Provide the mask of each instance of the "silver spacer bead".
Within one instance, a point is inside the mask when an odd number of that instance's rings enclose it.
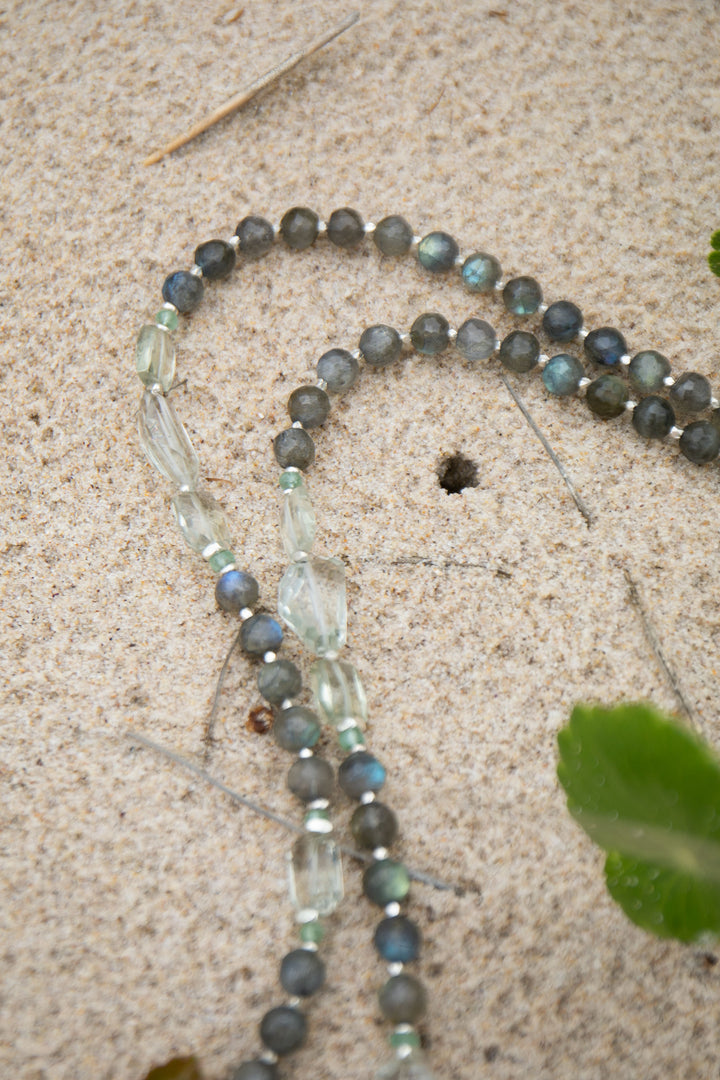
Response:
[[[625,404],[625,410],[628,412],[632,412],[636,407],[638,403],[630,398]]]
[[[171,328],[161,323],[156,323],[153,324],[159,329],[165,333],[170,334],[172,333]]]
[[[626,353],[622,355],[619,359],[619,363],[625,366],[629,366],[631,362],[631,355]]]
[[[401,341],[404,346],[409,346],[412,342],[411,336],[409,332],[403,332],[399,334],[399,336]]]
[[[545,302],[541,302],[537,308],[537,312],[542,315],[548,310],[548,306]]]
[[[412,1047],[408,1044],[400,1044],[396,1049],[396,1055],[399,1060],[404,1060],[410,1057],[412,1053]]]
[[[277,1063],[279,1059],[277,1054],[270,1050],[265,1050],[259,1055],[259,1059],[263,1062],[268,1064],[273,1065]]]
[[[376,847],[372,852],[373,858],[378,861],[384,860],[388,858],[389,853],[387,848],[383,847]]]
[[[495,283],[494,288],[496,292],[502,292],[505,286],[505,281],[501,278]]]
[[[667,387],[673,386],[676,380],[670,375],[663,378],[663,385]]]
[[[326,391],[328,383],[322,378],[318,378],[315,385],[321,390]]]
[[[457,330],[454,328],[450,328],[448,331],[448,337],[450,341],[454,341],[457,337]]]
[[[460,254],[456,258],[454,264],[457,269],[461,271],[466,259],[466,257]]]
[[[209,560],[214,554],[222,549],[221,545],[217,542],[213,542],[208,545],[202,550],[202,556],[205,560]]]
[[[294,562],[304,562],[308,561],[309,557],[309,553],[301,550],[298,550],[293,553],[292,560]]]
[[[162,310],[166,310],[174,312],[175,314],[179,314],[179,309],[175,305],[170,302],[165,301],[162,305]]]
[[[362,359],[363,354],[359,348],[355,348],[357,349],[351,350],[351,355],[354,359],[358,360]]]
[[[352,717],[345,718],[336,725],[336,730],[340,733],[353,728],[358,727],[357,721]]]
[[[297,467],[293,466],[287,466],[283,471],[283,472],[287,472],[300,473],[301,470]]]
[[[679,427],[675,425],[671,429],[669,433],[668,432],[669,437],[675,440],[679,440],[683,433],[684,429]]]
[[[422,236],[418,235],[413,235],[411,247],[414,251],[418,246],[422,239]]]
[[[237,252],[240,245],[240,238],[237,234],[233,234],[233,236],[228,239],[227,243]]]
[[[578,389],[584,389],[591,384],[592,380],[587,377],[584,377],[579,380],[578,385]]]
[[[404,964],[400,962],[392,962],[387,965],[387,969],[390,975],[394,977],[402,973],[404,968]]]
[[[239,612],[239,617],[241,621],[245,621],[253,615],[252,609],[248,607],[244,607]]]
[[[360,752],[364,752],[367,748],[367,744],[361,742],[356,745],[348,752],[348,756]]]
[[[366,235],[372,235],[376,229],[376,224],[368,222],[364,226],[364,231]]]
[[[297,420],[292,422],[292,428],[301,429],[303,428],[303,425],[301,421]]]
[[[550,359],[550,357],[546,354],[543,353],[538,356],[537,366],[542,369],[546,366]]]
[[[226,566],[222,568],[219,572],[218,576],[220,577],[224,576],[228,572],[233,570],[237,570],[237,563],[231,563]]]
[[[720,400],[715,397],[716,396],[711,396],[710,405],[713,409],[717,409],[720,405]]]
[[[301,1005],[301,999],[297,996],[293,996],[288,999],[286,1004],[290,1007],[296,1009]]]
[[[190,270],[190,274],[198,278],[203,278],[203,273],[202,268],[195,263]]]
[[[359,800],[362,805],[367,805],[375,801],[376,797],[374,792],[366,792],[361,795]]]
[[[500,339],[496,338],[493,352],[499,352],[501,346],[501,342]]]
[[[268,664],[273,662],[277,659],[277,655],[274,651],[269,650],[264,653],[263,657],[263,661]]]
[[[588,337],[589,332],[586,328],[582,327],[577,333],[577,337],[583,340]]]
[[[307,941],[302,943],[300,947],[307,951],[314,952],[318,952],[318,944],[313,941]]]
[[[384,909],[385,915],[389,918],[394,918],[399,915],[401,910],[400,905],[397,901],[392,901],[386,905]]]
[[[312,801],[307,804],[307,810],[325,810],[329,808],[330,803],[328,799],[324,798],[319,798]]]
[[[326,236],[327,232],[327,223],[323,220],[319,220],[318,225],[318,237]]]
[[[301,908],[296,913],[296,923],[303,925],[309,923],[319,921],[319,914],[316,909],[308,908]]]
[[[318,834],[327,835],[333,832],[334,827],[332,822],[328,819],[320,818],[310,818],[304,822],[305,831],[311,834]]]
[[[281,701],[280,708],[285,709],[292,707],[293,702],[293,698],[286,698]]]
[[[301,759],[306,759],[310,758],[314,756],[312,749],[306,747],[299,750],[298,757]]]

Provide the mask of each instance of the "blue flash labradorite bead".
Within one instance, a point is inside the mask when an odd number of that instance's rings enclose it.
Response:
[[[201,279],[188,271],[181,270],[173,273],[166,278],[162,288],[162,295],[165,302],[173,304],[181,314],[189,314],[199,306],[204,294],[204,286]]]
[[[333,769],[325,759],[314,757],[300,758],[290,768],[287,779],[288,788],[298,798],[307,803],[320,799],[330,799],[333,793],[334,785],[334,776]]]
[[[307,208],[301,207],[295,207],[286,212],[281,221],[280,232],[284,240],[292,250],[302,250],[312,245],[318,236],[319,218],[315,212]]]
[[[407,896],[410,886],[410,880],[407,870],[403,864],[390,859],[384,859],[373,862],[366,870],[363,876],[363,890],[366,896],[374,903],[381,907],[385,907],[388,903],[401,901]]]
[[[634,388],[643,393],[652,393],[662,389],[664,385],[664,379],[670,374],[671,366],[666,357],[654,350],[647,350],[637,353],[632,359],[628,368],[628,376]]]
[[[351,798],[359,798],[364,792],[377,792],[383,787],[386,777],[386,771],[383,765],[371,754],[366,751],[358,751],[348,756],[339,767],[338,780],[343,791]]]
[[[495,350],[497,341],[494,329],[486,322],[477,318],[470,318],[463,323],[458,330],[455,344],[458,350],[465,359],[471,362],[481,361],[490,357]]]
[[[360,368],[357,360],[349,351],[341,349],[332,349],[325,353],[318,361],[316,369],[318,377],[327,384],[327,390],[332,393],[343,393],[354,385],[359,375]]]
[[[260,694],[268,701],[274,704],[279,704],[298,695],[302,687],[302,679],[300,671],[295,664],[288,660],[280,659],[262,665],[258,672],[257,683]]]
[[[584,368],[579,358],[566,354],[558,354],[550,359],[542,371],[542,380],[548,392],[556,396],[567,396],[576,392],[580,381],[585,375]]]
[[[675,413],[667,400],[657,395],[648,395],[641,400],[633,410],[632,421],[635,430],[643,437],[653,439],[660,439],[665,437],[675,424]]]
[[[292,392],[288,401],[288,411],[293,422],[298,421],[302,423],[305,428],[314,428],[322,425],[326,420],[330,410],[330,404],[328,396],[322,388],[312,385],[307,385],[298,388]]]
[[[263,257],[270,250],[273,245],[275,233],[273,227],[270,222],[259,216],[252,215],[244,218],[237,226],[236,233],[239,239],[239,249],[246,259],[255,260]]]
[[[391,215],[379,221],[373,234],[374,242],[382,254],[390,256],[398,256],[406,254],[410,249],[414,238],[412,228],[404,218],[399,215]]]
[[[262,1019],[260,1026],[260,1037],[265,1046],[279,1056],[284,1056],[301,1046],[305,1040],[307,1033],[307,1024],[305,1016],[298,1009],[284,1005],[269,1010]]]
[[[243,1063],[231,1075],[230,1080],[278,1080],[277,1068],[272,1064],[258,1060],[254,1060]]]
[[[413,346],[417,352],[423,355],[435,355],[443,351],[449,343],[449,323],[442,315],[435,313],[425,313],[417,318],[411,328],[410,335]]]
[[[217,280],[227,277],[234,268],[236,261],[236,255],[232,246],[224,240],[211,240],[200,245],[195,249],[194,258],[195,264],[202,269],[204,278],[211,280]]]
[[[588,406],[592,413],[602,419],[610,419],[621,415],[625,410],[625,405],[629,397],[628,389],[624,381],[616,375],[607,374],[601,376],[588,386],[586,392],[586,398]]]
[[[238,570],[229,570],[218,578],[215,589],[215,597],[218,604],[225,611],[236,614],[242,609],[252,607],[257,601],[259,594],[259,587],[255,578],[247,572]]]
[[[416,924],[406,917],[400,915],[395,917],[383,919],[377,926],[374,937],[374,945],[380,956],[385,960],[391,963],[407,963],[417,959],[420,953],[421,939],[420,931]]]
[[[273,446],[275,457],[279,465],[284,468],[293,467],[300,469],[306,469],[314,462],[315,448],[312,438],[301,428],[295,428],[291,427],[280,432],[273,441]]]
[[[426,992],[421,982],[413,976],[403,973],[389,979],[379,992],[379,1002],[381,1010],[386,1018],[394,1024],[412,1024],[416,1022],[424,1015],[427,1005]]]
[[[623,335],[616,329],[609,327],[601,327],[590,332],[585,339],[583,345],[585,353],[589,359],[596,363],[611,366],[619,364],[622,356],[627,355],[627,346]]]
[[[548,306],[543,315],[542,322],[543,330],[551,340],[562,343],[572,340],[582,328],[583,322],[582,312],[574,303],[566,301],[557,301]]]
[[[465,260],[461,272],[463,283],[469,291],[480,293],[492,291],[500,280],[502,275],[500,263],[494,256],[484,253],[477,253],[470,256]]]
[[[290,752],[296,753],[305,748],[310,748],[317,743],[320,733],[320,726],[318,718],[313,711],[305,706],[292,706],[277,713],[273,727],[273,735],[278,744],[284,749]]]
[[[364,238],[365,234],[363,218],[355,211],[349,208],[342,208],[332,213],[327,223],[327,235],[329,240],[338,247],[346,249],[352,249],[358,246]]]
[[[299,947],[286,955],[281,962],[280,975],[281,984],[288,994],[292,996],[305,997],[310,996],[318,991],[325,981],[325,965],[317,953]]]
[[[509,280],[503,289],[503,301],[506,308],[510,313],[519,316],[534,314],[542,302],[542,291],[538,281],[526,275]]]
[[[710,406],[712,394],[709,381],[699,373],[685,373],[679,377],[670,389],[670,398],[676,407],[687,412],[699,412]]]
[[[283,632],[279,623],[269,615],[261,613],[252,616],[243,622],[241,629],[241,647],[246,653],[256,656],[260,656],[269,651],[277,651],[283,641]]]
[[[379,324],[368,328],[363,333],[360,339],[359,348],[368,364],[375,367],[384,367],[394,362],[400,355],[402,348],[402,341],[396,329],[386,325]]]
[[[533,333],[525,331],[515,331],[508,334],[501,344],[498,357],[505,367],[519,373],[524,373],[529,371],[537,365],[540,353],[540,348],[538,340]]]
[[[679,449],[688,460],[698,464],[705,464],[715,459],[720,452],[720,430],[710,421],[697,421],[687,425],[679,441]]]
[[[417,249],[417,258],[421,265],[426,269],[432,272],[443,272],[452,269],[459,255],[459,249],[455,239],[445,232],[436,231],[430,233],[421,239]]]

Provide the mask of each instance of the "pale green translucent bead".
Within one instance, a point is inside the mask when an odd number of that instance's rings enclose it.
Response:
[[[148,390],[144,392],[141,402],[138,423],[140,442],[151,464],[178,488],[195,489],[199,478],[199,461],[185,430],[168,398]]]
[[[342,900],[344,893],[341,857],[334,841],[327,836],[316,833],[305,833],[295,842],[289,856],[289,892],[291,902],[299,912],[317,912],[319,916],[331,914]]]
[[[176,520],[186,542],[194,551],[203,554],[209,547],[208,558],[219,550],[230,549],[231,541],[223,512],[213,498],[206,493],[194,491],[187,491],[176,494],[171,501],[172,509]]]
[[[289,566],[280,582],[278,594],[278,610],[281,617],[310,651],[319,656],[337,652],[346,641],[347,613],[345,590],[345,570],[343,562],[336,558],[323,558],[312,556],[305,561],[295,562]]]
[[[147,386],[160,385],[165,394],[171,388],[175,374],[175,347],[170,333],[157,325],[146,325],[141,328],[136,347],[136,371],[141,381]]]
[[[376,1073],[376,1080],[435,1080],[434,1074],[429,1067],[421,1051],[416,1047],[411,1047],[410,1052],[401,1058],[396,1057]]]
[[[289,558],[293,559],[298,552],[310,552],[316,534],[316,519],[305,483],[301,483],[285,491],[281,497],[281,515],[280,530],[284,549]]]
[[[310,669],[310,682],[318,709],[328,724],[337,726],[350,718],[364,724],[367,720],[367,705],[365,692],[355,667],[350,662],[323,658],[314,662]]]

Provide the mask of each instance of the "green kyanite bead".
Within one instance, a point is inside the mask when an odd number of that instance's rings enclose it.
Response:
[[[158,325],[162,326],[171,331],[177,330],[179,323],[178,314],[172,310],[163,308],[158,311],[155,317],[155,321]]]
[[[301,924],[299,934],[300,938],[303,943],[312,943],[319,944],[323,939],[325,935],[325,929],[318,919]]]
[[[221,550],[216,552],[208,559],[208,563],[213,572],[218,573],[226,567],[236,563],[236,557],[230,550]]]
[[[303,478],[301,472],[289,471],[284,471],[279,478],[279,486],[284,491],[293,489],[303,484]]]
[[[389,1036],[389,1042],[392,1048],[397,1048],[407,1046],[411,1046],[416,1048],[420,1048],[420,1038],[417,1032],[413,1030],[395,1030]]]
[[[346,729],[338,733],[338,741],[342,749],[348,752],[354,751],[356,749],[365,745],[363,733],[359,727],[355,726]]]
[[[328,810],[316,808],[308,811],[304,817],[304,826],[308,832],[319,833],[328,833],[332,831],[332,824]]]

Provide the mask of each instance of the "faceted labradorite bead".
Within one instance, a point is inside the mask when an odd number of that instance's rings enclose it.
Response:
[[[328,391],[332,393],[342,393],[348,390],[356,381],[359,375],[360,369],[357,359],[348,350],[338,349],[332,349],[325,353],[318,361],[316,369],[318,377],[326,383]]]
[[[703,420],[691,423],[686,426],[679,441],[679,449],[687,459],[696,464],[705,464],[715,459],[720,452],[720,431],[712,422]]]
[[[622,357],[627,354],[627,346],[623,335],[616,329],[609,327],[601,327],[590,332],[585,339],[583,345],[585,353],[589,359],[596,363],[611,366],[619,364]]]
[[[282,629],[277,621],[265,613],[260,613],[252,616],[243,622],[241,629],[241,649],[250,655],[260,656],[269,651],[275,652],[280,647],[283,637]]]
[[[542,371],[542,381],[548,392],[556,396],[567,396],[576,392],[580,381],[585,375],[583,364],[578,358],[567,354],[558,354],[550,359]]]
[[[155,317],[155,321],[158,325],[163,326],[170,331],[176,331],[179,325],[179,319],[177,313],[173,310],[169,308],[162,308],[157,313]]]
[[[588,386],[586,392],[586,401],[592,413],[602,419],[609,419],[617,417],[623,413],[629,397],[628,388],[624,381],[616,375],[607,374],[599,377]]]
[[[381,220],[376,226],[373,237],[374,242],[382,254],[389,256],[398,256],[406,254],[412,245],[414,236],[412,228],[405,219],[398,215],[391,215]]]
[[[399,902],[407,896],[410,886],[410,880],[407,870],[403,864],[390,859],[382,859],[374,862],[367,868],[363,876],[363,890],[366,896],[378,906],[383,907],[392,902]]]
[[[293,845],[289,862],[290,881],[289,886],[291,903],[299,911],[315,911],[320,916],[332,914],[344,896],[341,858],[335,842],[327,836],[305,832]]]
[[[651,439],[662,439],[669,433],[675,423],[675,413],[667,400],[657,395],[647,395],[634,408],[632,416],[632,422],[635,429],[641,436]]]
[[[281,497],[281,511],[280,532],[285,552],[291,560],[299,553],[306,553],[311,550],[316,531],[316,519],[307,489],[303,483],[283,493]]]
[[[370,803],[362,804],[357,807],[351,818],[351,830],[354,838],[359,847],[372,850],[379,847],[389,847],[394,841],[397,835],[398,828],[397,819],[393,811],[389,807],[376,800]]]
[[[236,614],[244,608],[250,608],[256,603],[259,595],[259,587],[255,578],[247,572],[235,569],[227,572],[218,579],[215,589],[215,597],[218,604],[225,611]]]
[[[670,389],[670,398],[676,407],[686,412],[699,412],[710,406],[712,394],[709,381],[699,373],[685,373],[679,377]]]
[[[275,1065],[259,1060],[253,1060],[241,1064],[231,1075],[230,1080],[278,1080],[278,1074]]]
[[[542,291],[538,282],[530,276],[520,276],[507,282],[503,290],[503,301],[506,308],[510,313],[519,316],[534,314],[542,302]]]
[[[226,549],[213,552],[208,558],[208,565],[212,571],[219,574],[227,567],[233,566],[236,561],[236,557],[232,551]]]
[[[276,460],[282,468],[294,467],[300,469],[306,469],[314,462],[315,448],[312,438],[301,428],[295,428],[291,427],[280,432],[273,441],[273,448]]]
[[[198,246],[195,251],[194,258],[195,263],[202,269],[204,278],[208,280],[219,280],[228,276],[232,271],[236,263],[236,254],[233,246],[223,240],[214,239]]]
[[[502,275],[500,263],[494,256],[484,253],[477,253],[468,257],[465,261],[462,268],[462,279],[464,284],[469,291],[479,293],[492,291],[500,280]]]
[[[260,1026],[260,1037],[265,1046],[279,1056],[284,1056],[301,1046],[305,1041],[307,1034],[307,1022],[304,1014],[292,1006],[282,1005],[269,1010],[262,1019]]]
[[[284,240],[292,250],[302,250],[312,245],[318,235],[319,219],[315,212],[307,208],[295,207],[286,212],[281,221],[280,232]]]
[[[141,401],[138,424],[140,442],[151,464],[176,487],[195,489],[199,476],[199,461],[185,430],[168,398],[145,390]]]
[[[293,563],[285,572],[279,586],[278,597],[278,610],[281,617],[310,651],[319,656],[337,652],[346,641],[347,615],[345,588],[345,567],[340,559],[311,556],[307,561]]]
[[[358,246],[364,238],[365,234],[363,218],[355,211],[349,208],[342,208],[332,212],[327,224],[327,234],[329,241],[340,248],[352,249]]]
[[[505,337],[501,344],[499,352],[499,359],[507,369],[520,373],[526,373],[537,365],[540,353],[540,348],[538,340],[535,335],[529,332],[517,330],[511,333]]]
[[[173,304],[181,314],[189,314],[197,308],[202,300],[204,292],[204,286],[202,280],[189,271],[181,270],[175,272],[167,277],[162,288],[162,295],[165,302]]]
[[[221,549],[229,549],[231,542],[224,514],[212,496],[198,491],[187,491],[176,494],[171,501],[172,510],[183,537],[192,550],[201,553],[211,545],[218,544]]]
[[[147,386],[160,385],[165,394],[169,390],[173,382],[176,368],[175,357],[175,347],[170,333],[157,325],[149,324],[142,327],[138,337],[136,349],[136,371],[141,381]]]
[[[400,355],[402,348],[402,343],[399,333],[393,328],[386,325],[379,324],[367,328],[360,337],[359,348],[367,363],[374,367],[384,367],[394,362]]]
[[[270,222],[259,216],[250,215],[243,219],[236,228],[236,234],[239,239],[239,250],[246,259],[253,260],[261,258],[269,252],[273,245],[274,239],[274,229]]]
[[[628,367],[628,374],[633,387],[642,393],[651,393],[662,389],[664,385],[664,379],[670,374],[671,368],[670,362],[661,354],[653,350],[646,350],[640,352],[633,357]]]
[[[410,1054],[393,1060],[379,1070],[376,1075],[376,1080],[435,1080],[435,1076],[427,1064],[421,1050],[412,1047]]]
[[[448,233],[436,231],[428,234],[420,240],[417,250],[417,258],[421,265],[426,269],[432,272],[443,272],[452,269],[459,255],[459,249],[456,241]]]
[[[287,700],[295,697],[299,694],[302,687],[302,680],[301,673],[295,664],[288,660],[280,659],[263,664],[258,672],[257,683],[260,694],[270,703],[278,705]]]
[[[281,960],[280,975],[281,984],[287,993],[292,996],[303,997],[311,996],[321,988],[325,980],[325,965],[318,954],[303,948],[298,948],[289,953]]]
[[[420,954],[421,940],[420,932],[416,924],[406,916],[399,916],[383,919],[377,926],[374,937],[374,945],[380,956],[390,963],[406,963],[416,960]]]
[[[314,756],[307,758],[299,758],[292,766],[289,771],[287,781],[289,790],[304,802],[308,803],[320,799],[328,799],[332,796],[334,787],[334,775],[333,770],[329,763],[323,759]]]
[[[327,659],[318,659],[312,665],[309,673],[310,683],[317,706],[325,722],[335,727],[344,721],[351,718],[364,723],[367,719],[367,704],[364,689],[356,669],[352,664],[346,661]]]
[[[291,393],[288,402],[288,411],[293,422],[300,421],[304,428],[314,428],[322,425],[328,417],[330,410],[330,403],[327,393],[319,387],[312,385],[306,385],[298,388]]]
[[[302,476],[299,472],[292,470],[288,470],[281,474],[278,482],[280,487],[283,491],[287,491],[305,484]]]
[[[338,772],[338,780],[341,788],[350,798],[358,798],[366,792],[378,792],[384,785],[386,778],[386,770],[379,760],[367,751],[359,751],[348,756],[342,763]]]
[[[455,345],[463,357],[470,362],[485,360],[492,355],[496,347],[496,335],[494,330],[486,321],[476,318],[470,318],[463,323],[458,330]]]
[[[386,1018],[394,1024],[416,1023],[425,1013],[427,1006],[427,996],[423,984],[414,976],[403,973],[389,979],[379,992],[379,1002],[381,1010]]]
[[[425,313],[417,318],[411,328],[410,335],[413,346],[417,352],[423,355],[435,355],[443,351],[449,343],[449,323],[442,315],[435,313]]]
[[[562,343],[572,340],[582,327],[583,323],[582,311],[575,304],[567,301],[558,301],[549,305],[543,315],[542,322],[543,330],[551,340]]]
[[[313,711],[305,706],[297,705],[282,710],[277,714],[273,727],[273,736],[280,747],[290,752],[297,753],[303,749],[313,747],[317,742],[320,735],[320,725],[317,717]]]

